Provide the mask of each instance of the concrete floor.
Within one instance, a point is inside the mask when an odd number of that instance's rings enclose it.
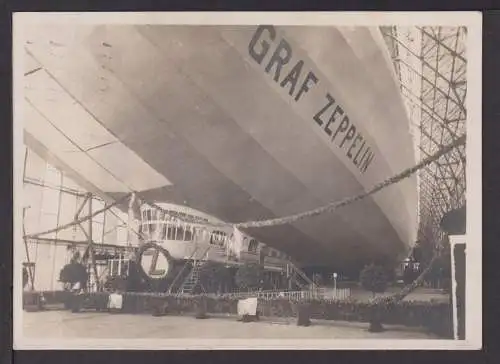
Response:
[[[73,338],[87,339],[102,338],[115,339],[132,338],[179,339],[249,339],[291,339],[295,338],[314,339],[435,339],[438,338],[419,329],[385,325],[386,332],[374,334],[366,331],[368,324],[333,321],[313,320],[313,324],[309,327],[297,327],[294,319],[263,318],[260,322],[248,323],[238,322],[236,317],[214,317],[204,320],[198,320],[192,317],[171,316],[157,317],[146,315],[112,314],[91,312],[73,313],[66,311],[44,311],[40,312],[23,312],[23,337],[31,339],[38,338],[42,339]]]

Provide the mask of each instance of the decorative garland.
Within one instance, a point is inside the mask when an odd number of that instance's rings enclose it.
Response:
[[[412,175],[421,169],[429,165],[437,160],[442,156],[461,145],[465,145],[466,141],[466,134],[464,134],[455,139],[449,144],[443,147],[435,153],[425,158],[413,167],[409,168],[390,178],[376,185],[366,192],[334,202],[312,210],[284,217],[272,219],[229,224],[203,223],[208,226],[231,226],[234,228],[242,228],[276,226],[293,223],[299,220],[334,211],[342,207],[363,199],[371,195]],[[404,288],[399,292],[389,297],[381,297],[372,301],[375,304],[399,302],[410,293],[423,283],[426,275],[430,271],[437,260],[437,251],[428,266],[416,280]],[[96,211],[90,215],[82,217],[64,225],[42,232],[34,234],[25,235],[24,238],[34,238],[51,233],[57,232],[89,220],[93,217],[100,214],[125,201],[130,198],[135,199],[137,194],[133,192],[124,196],[120,199],[100,210]],[[144,202],[167,214],[169,213],[156,204],[141,198],[139,202]],[[190,223],[190,222],[178,218],[179,222]],[[198,220],[196,223],[201,224]]]
[[[378,192],[383,189],[400,181],[412,175],[421,169],[436,161],[442,156],[461,145],[466,144],[466,134],[464,134],[455,139],[449,144],[443,147],[433,154],[425,158],[417,164],[376,185],[366,192],[334,202],[312,210],[284,217],[265,220],[236,223],[219,223],[203,222],[205,226],[242,228],[261,227],[275,226],[293,223],[299,220],[334,211],[340,208],[365,198]],[[25,238],[34,238],[68,228],[86,221],[97,215],[98,215],[127,200],[127,199],[138,195],[141,203],[145,203],[169,215],[167,211],[162,208],[155,203],[141,197],[139,193],[135,192],[131,192],[120,199],[100,210],[96,211],[92,214],[81,218],[53,229],[34,234],[26,235]],[[193,223],[187,219],[178,219],[180,223]],[[195,223],[200,224],[199,220]]]
[[[343,199],[312,210],[284,217],[265,220],[244,222],[231,224],[225,223],[218,224],[216,223],[202,223],[208,226],[220,227],[223,226],[231,226],[235,228],[249,228],[275,226],[293,223],[299,220],[335,211],[337,209],[358,201],[370,196],[391,185],[395,184],[408,177],[437,160],[442,156],[461,145],[466,144],[466,134],[464,134],[454,140],[449,144],[443,147],[433,154],[423,159],[417,164],[382,182],[377,184],[369,190],[361,194]],[[168,212],[153,202],[141,198],[142,201],[163,212],[168,215]],[[182,219],[178,219],[182,222],[189,222]]]

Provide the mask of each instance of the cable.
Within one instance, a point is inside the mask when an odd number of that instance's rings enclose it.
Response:
[[[51,233],[56,232],[81,223],[87,221],[93,217],[102,213],[123,202],[131,195],[128,194],[104,208],[96,211],[89,215],[80,218],[68,223],[55,228],[34,234],[30,234],[25,236],[27,238],[35,238],[41,235],[45,235]]]

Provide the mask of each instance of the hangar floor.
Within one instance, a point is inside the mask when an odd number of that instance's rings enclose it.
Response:
[[[312,325],[308,327],[300,327],[295,325],[295,320],[291,319],[263,318],[260,322],[246,323],[238,322],[236,317],[215,317],[205,320],[197,320],[192,317],[184,317],[172,316],[156,317],[145,315],[111,314],[90,312],[74,313],[66,311],[45,311],[41,312],[23,312],[23,336],[28,339],[120,339],[124,338],[189,339],[330,339],[438,339],[422,330],[398,326],[384,325],[387,331],[375,334],[367,332],[367,324],[320,320],[313,320]]]

